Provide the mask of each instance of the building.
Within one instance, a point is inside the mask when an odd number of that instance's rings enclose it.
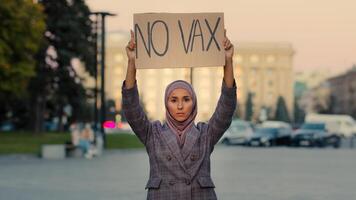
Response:
[[[268,109],[268,117],[274,117],[277,101],[279,96],[283,97],[286,103],[289,115],[292,119],[294,97],[293,92],[293,85],[294,81],[293,76],[293,59],[294,51],[290,43],[239,43],[236,50],[236,55],[234,59],[235,65],[237,69],[235,72],[239,88],[238,97],[239,103],[241,107],[241,113],[244,113],[247,96],[250,91],[253,95],[254,112],[253,119],[258,121],[262,109]]]
[[[303,109],[305,113],[323,113],[328,112],[330,103],[330,85],[328,82],[324,81],[317,86],[313,88],[309,89],[304,92],[299,100],[299,106]]]
[[[296,72],[294,76],[295,82],[297,82],[305,84],[308,90],[309,89],[315,88],[317,87],[329,78],[333,76],[336,73],[330,73],[330,70],[315,70],[311,71],[306,71]]]
[[[262,107],[270,108],[271,112],[275,110],[276,102],[279,96],[283,96],[287,104],[290,116],[293,111],[293,69],[292,60],[294,52],[290,44],[280,43],[240,43],[235,47],[234,65],[235,69],[234,71],[238,89],[237,94],[241,112],[244,113],[244,106],[248,92],[254,93],[254,117],[256,120]],[[207,121],[214,112],[220,93],[223,75],[223,66],[219,67],[213,67],[195,68],[192,70],[189,68],[165,69],[141,69],[137,71],[137,80],[142,103],[147,111],[149,118],[163,120],[165,117],[165,112],[163,100],[164,91],[167,85],[174,80],[181,79],[190,82],[191,72],[192,71],[193,85],[197,95],[198,105],[198,110],[197,121]],[[127,61],[125,47],[129,38],[129,34],[118,32],[110,32],[107,37],[107,47],[106,89],[107,97],[115,100],[117,105],[117,109],[121,110],[121,88],[122,82],[125,78]]]
[[[330,86],[332,112],[336,114],[345,114],[350,115],[354,118],[356,118],[356,67],[354,64],[353,68],[344,74],[328,79],[328,82]]]
[[[299,106],[307,113],[331,112],[330,107],[331,100],[330,97],[331,92],[330,89],[330,85],[327,80],[335,75],[336,72],[331,70],[316,70],[312,71],[295,72],[295,97],[297,98]],[[302,85],[305,85],[304,89]],[[299,88],[296,87],[299,86]]]

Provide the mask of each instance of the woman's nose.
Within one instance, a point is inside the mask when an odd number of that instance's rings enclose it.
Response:
[[[181,103],[182,102],[178,103],[178,109],[182,109],[183,108],[183,104]]]

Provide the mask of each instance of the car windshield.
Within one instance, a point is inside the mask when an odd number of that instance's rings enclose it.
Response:
[[[273,135],[277,134],[278,130],[279,129],[273,128],[258,128],[255,133],[257,135]]]
[[[301,128],[302,129],[317,130],[325,130],[325,124],[319,123],[308,123],[304,124]]]
[[[231,129],[234,131],[245,131],[243,130],[247,129],[247,127],[243,125],[234,125],[230,127],[232,128]]]

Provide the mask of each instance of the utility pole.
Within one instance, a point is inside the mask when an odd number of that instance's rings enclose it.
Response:
[[[100,80],[101,84],[100,97],[100,129],[101,135],[103,139],[104,145],[105,148],[106,146],[106,138],[105,131],[103,125],[105,120],[106,114],[105,93],[105,33],[106,35],[105,28],[105,20],[106,16],[115,16],[117,15],[107,12],[94,12],[90,14],[96,15],[95,16],[95,37],[96,43],[95,41],[96,48],[95,52],[98,53],[97,39],[98,25],[100,23],[101,30],[100,33],[101,34],[100,57],[101,76]],[[95,107],[96,109],[94,113],[95,113],[95,128],[97,128],[97,115],[98,115],[96,102],[97,104],[97,67],[95,70],[95,78],[96,82],[95,87]],[[98,63],[97,60],[97,56],[95,59],[96,68]]]

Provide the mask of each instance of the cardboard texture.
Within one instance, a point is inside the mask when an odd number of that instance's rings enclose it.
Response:
[[[194,67],[221,66],[225,64],[225,60],[223,44],[224,32],[224,13],[145,13],[143,14],[134,14],[134,28],[136,45],[136,61],[135,63],[137,68],[171,68]]]

